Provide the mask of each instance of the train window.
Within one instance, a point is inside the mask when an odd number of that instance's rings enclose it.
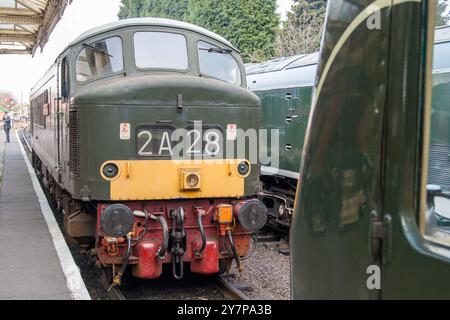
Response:
[[[83,49],[78,56],[76,63],[76,77],[79,82],[84,82],[99,77],[119,72],[123,70],[123,57],[122,40],[118,37],[114,37],[96,42],[92,44],[85,44]]]
[[[433,61],[433,70],[448,69],[450,69],[450,42],[446,42],[442,43],[439,43],[434,46]]]
[[[67,58],[64,58],[61,64],[61,66],[60,73],[61,71],[60,78],[60,87],[61,85],[60,91],[60,95],[63,101],[66,101],[68,98],[69,93],[68,92],[68,71]]]
[[[439,42],[434,45],[433,50],[433,63],[431,107],[430,113],[429,136],[426,138],[429,145],[428,150],[428,164],[427,191],[425,213],[421,226],[426,238],[446,245],[450,245],[450,89],[450,42]],[[450,27],[438,28],[435,31],[435,38],[440,39],[445,35],[449,36]]]
[[[231,50],[227,49],[219,48],[217,46],[201,41],[197,45],[198,49],[200,72],[203,75],[209,76],[232,83],[240,85],[241,83],[241,75],[238,63],[231,54]]]
[[[165,69],[184,70],[188,69],[188,63],[187,42],[184,36],[180,34],[163,32],[137,32],[134,36],[135,63],[138,68],[149,69]]]
[[[45,112],[48,107],[49,99],[48,90],[46,90],[43,92],[38,96],[31,100],[31,108],[33,116],[33,123],[38,126],[44,128],[45,128],[46,122],[46,118],[44,118],[50,114],[47,112]]]

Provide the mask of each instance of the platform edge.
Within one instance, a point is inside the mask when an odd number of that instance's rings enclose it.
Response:
[[[75,262],[69,249],[66,243],[63,235],[57,223],[46,197],[40,185],[36,175],[25,152],[24,148],[16,130],[15,131],[15,135],[20,147],[21,152],[27,167],[32,183],[35,192],[39,202],[41,210],[45,220],[53,242],[54,247],[57,253],[61,267],[66,278],[66,286],[74,300],[92,300],[83,280],[79,269]]]

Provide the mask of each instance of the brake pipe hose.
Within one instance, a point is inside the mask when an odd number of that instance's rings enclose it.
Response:
[[[164,258],[167,251],[169,239],[169,233],[168,226],[166,221],[163,217],[159,215],[154,216],[156,215],[151,214],[150,217],[152,219],[158,221],[161,225],[163,233],[163,242],[159,249],[157,253],[157,257],[162,260]]]
[[[133,240],[136,241],[136,242],[142,240],[145,236],[148,230],[148,218],[159,222],[162,228],[163,234],[163,242],[157,253],[158,258],[163,259],[167,251],[169,239],[169,231],[168,226],[166,221],[162,216],[158,215],[148,214],[147,210],[144,209],[143,211],[136,210],[132,213],[136,216],[139,217],[145,216],[144,229],[143,233],[137,238]]]
[[[243,268],[242,268],[240,259],[235,247],[232,236],[231,229],[228,228],[227,231],[227,235],[233,252],[234,258],[236,262],[237,268],[240,273],[243,271]]]
[[[121,284],[121,279],[123,275],[125,272],[127,266],[128,266],[130,254],[131,252],[131,240],[133,233],[131,232],[127,234],[127,250],[126,255],[124,258],[124,262],[121,267],[121,268],[117,274],[117,275],[114,276],[113,282],[111,286],[116,286]]]
[[[197,222],[201,236],[202,240],[202,244],[200,248],[200,249],[195,250],[195,255],[198,257],[200,257],[206,247],[206,237],[202,222],[202,216],[205,215],[204,210],[197,210]]]

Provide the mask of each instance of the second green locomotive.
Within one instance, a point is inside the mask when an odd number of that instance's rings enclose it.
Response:
[[[309,116],[314,83],[319,55],[318,53],[309,54],[277,59],[247,66],[247,80],[249,89],[260,97],[262,106],[262,127],[267,129],[278,128],[280,132],[279,165],[270,164],[261,167],[261,179],[263,183],[263,190],[259,196],[268,208],[269,218],[268,222],[270,226],[283,231],[288,232],[290,222],[293,211],[296,189],[299,177],[298,173]],[[449,91],[450,59],[450,26],[443,26],[435,29],[435,34],[433,76],[433,86],[429,172],[428,183],[439,186],[445,193],[450,193],[450,116],[448,110],[450,102]]]
[[[284,233],[288,232],[290,221],[294,206],[296,188],[299,176],[298,172],[303,146],[303,142],[309,117],[314,78],[317,68],[318,53],[309,54],[277,59],[258,64],[247,66],[247,80],[249,89],[255,93],[261,99],[262,111],[262,128],[269,130],[274,129],[279,130],[279,142],[269,144],[270,153],[278,153],[279,163],[269,163],[261,166],[261,180],[263,184],[263,191],[258,194],[267,207],[269,216],[268,225]]]

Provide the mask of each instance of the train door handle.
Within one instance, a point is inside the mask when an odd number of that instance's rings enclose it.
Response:
[[[291,151],[292,150],[292,146],[290,144],[286,144],[285,148],[287,151]]]
[[[285,98],[287,100],[293,99],[292,98],[292,93],[286,93]]]
[[[380,218],[375,210],[371,214],[371,219],[369,231],[369,255],[374,261],[381,260],[384,265],[389,264],[391,258],[392,250],[392,219],[391,215],[385,214],[380,220]]]
[[[384,236],[383,247],[382,254],[383,252],[383,264],[387,265],[390,262],[392,254],[392,218],[390,214],[385,214],[383,217],[384,232],[385,232]]]

